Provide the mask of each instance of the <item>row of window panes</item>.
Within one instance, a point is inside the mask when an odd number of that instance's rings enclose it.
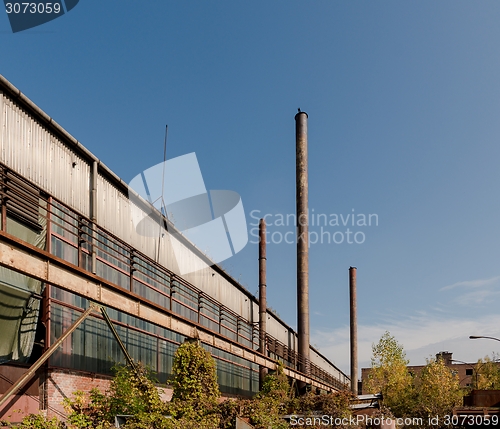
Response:
[[[164,285],[170,286],[170,275],[166,272],[151,264],[145,260],[136,256],[133,257],[134,268],[135,270],[134,275],[141,280],[161,290]]]
[[[197,302],[194,301],[194,291],[178,282],[174,282],[178,292],[174,295],[176,300],[172,304],[171,311],[194,322],[198,322]],[[97,275],[106,279],[111,282],[120,286],[125,289],[129,289],[130,280],[128,276],[114,268],[97,259]],[[161,306],[166,309],[170,309],[170,298],[148,287],[142,283],[134,280],[133,285],[133,292]],[[78,249],[54,236],[52,238],[52,252],[57,256],[75,265],[78,265]],[[200,317],[200,323],[212,330],[218,331],[218,322],[209,319],[213,317],[218,321],[218,314],[214,314],[216,306],[204,302],[201,312],[206,313],[208,317]],[[224,317],[222,321],[221,333],[234,340],[238,340],[236,333],[236,317],[231,314],[225,313]],[[91,261],[91,256],[82,251],[85,268],[90,269]],[[242,344],[251,346],[251,342],[246,338],[242,338]],[[169,292],[169,289],[165,288],[163,289]],[[184,293],[190,294],[186,297]]]
[[[220,307],[214,303],[210,300],[209,300],[202,295],[200,298],[200,312],[210,318],[218,321],[219,319],[219,315]]]
[[[52,231],[63,237],[67,240],[75,244],[79,243],[78,242],[78,222],[76,218],[74,213],[67,208],[60,204],[53,200],[51,209],[52,211]]]
[[[198,304],[199,296],[198,292],[187,286],[174,280],[172,283],[172,291],[175,295],[176,300],[180,301],[188,306],[193,308],[198,309]]]
[[[134,256],[134,277],[142,281],[132,280],[132,292],[136,293],[144,298],[176,313],[194,322],[199,322],[211,330],[218,332],[219,306],[208,299],[201,298],[202,306],[198,317],[198,307],[199,293],[188,286],[175,280],[171,284],[168,274],[138,256]],[[125,261],[130,255],[127,249],[120,246],[103,231],[98,231],[97,256],[107,262],[97,259],[97,275],[125,289],[130,289],[130,276],[119,270],[120,268],[129,272],[130,266]],[[238,323],[236,315],[223,311],[220,333],[249,347],[255,346],[251,338],[252,326],[247,323]],[[52,253],[75,265],[79,265],[78,248],[52,235]],[[80,263],[84,269],[91,270],[91,255],[83,250]],[[175,300],[170,308],[170,295],[173,290]],[[90,234],[90,228],[83,225],[82,229]],[[163,294],[149,287],[150,286],[160,290]],[[241,328],[241,335],[237,335],[237,330]],[[67,211],[69,210],[60,205],[59,207]],[[106,251],[98,249],[104,246]],[[91,248],[87,242],[85,247]]]
[[[248,392],[257,393],[259,385],[258,365],[219,349],[212,346],[204,345],[204,347],[214,356],[222,359],[217,361],[218,373],[218,380],[222,390],[223,389],[229,393],[238,394],[243,394],[243,392]]]
[[[198,312],[174,300],[172,300],[172,311],[177,314],[181,316],[194,322],[198,322]]]
[[[107,234],[101,231],[100,230],[97,234],[96,244],[97,248],[97,256],[102,259],[107,261],[114,265],[123,271],[130,272],[130,252],[126,249],[115,242],[112,238],[108,238]]]
[[[52,366],[64,367],[99,373],[109,374],[113,365],[117,362],[123,362],[123,355],[116,341],[104,320],[91,316],[85,320],[65,343],[51,358],[50,362]],[[131,328],[115,324],[116,329],[132,358],[145,364],[158,374],[159,382],[164,382],[170,377],[173,358],[177,345],[162,338],[138,331]],[[258,374],[256,365],[241,358],[208,346],[206,347],[215,357],[219,357],[225,360],[217,360],[217,371],[221,390],[228,393],[243,394],[252,394],[258,390]],[[64,330],[68,328],[81,313],[77,311],[56,303],[52,303],[51,312],[51,343],[61,336]],[[121,319],[125,318],[135,322],[137,328],[149,331],[156,331],[162,336],[179,343],[184,340],[184,336],[123,313]],[[51,294],[59,299],[63,298],[73,304],[83,305],[87,301],[70,293],[55,291]],[[110,317],[117,316],[110,308]]]
[[[202,305],[200,317],[198,317],[198,294],[190,288],[176,281],[172,282],[176,291],[174,295],[175,299],[170,307],[170,293],[170,288],[166,285],[155,285],[161,286],[166,295],[163,294],[134,279],[132,291],[154,303],[194,322],[198,322],[215,332],[219,332],[219,306],[206,299],[202,300]],[[248,347],[252,347],[252,342],[250,338],[251,326],[240,322],[241,335],[237,335],[237,316],[224,311],[221,326],[220,333]],[[130,286],[130,277],[102,261],[97,260],[97,275],[128,290]],[[52,253],[73,264],[78,266],[78,249],[52,235]],[[91,256],[85,252],[81,252],[83,269],[91,270]],[[143,278],[151,282],[151,278],[144,276]]]
[[[189,287],[175,280],[172,284],[176,300],[181,302],[174,303],[172,310],[193,321],[198,321],[197,311],[198,307],[198,293]],[[97,256],[115,266],[124,270],[131,269],[128,264],[112,256],[108,253],[125,258],[129,258],[129,252],[118,244],[103,231],[98,231]],[[170,280],[165,274],[150,264],[135,256],[133,261],[137,263],[138,268],[134,276],[167,294],[171,293],[170,283],[164,284],[165,280]],[[97,260],[97,274],[113,283],[127,289],[131,286],[128,275],[102,261]],[[53,236],[53,253],[71,263],[78,265],[78,249]],[[138,282],[133,281],[133,291],[143,297],[168,309],[168,299],[163,295]],[[227,327],[222,331],[227,332],[230,338],[236,339],[235,332],[237,328],[236,316],[226,313],[221,323]],[[91,256],[83,252],[84,256],[83,261],[85,268],[90,268]],[[214,323],[209,321],[205,318],[201,318],[211,329],[215,328]],[[205,312],[208,317],[218,319],[214,310],[212,314]],[[54,201],[57,207],[68,212],[70,211],[63,206]],[[217,305],[212,304],[212,309],[218,311]],[[147,276],[141,273],[141,269],[147,272]],[[104,247],[105,251],[98,248]],[[156,282],[152,277],[158,280]]]
[[[51,253],[58,257],[63,259],[71,264],[78,265],[78,249],[72,245],[68,243],[53,235],[51,237]]]
[[[153,302],[170,311],[170,297],[163,294],[155,290],[150,287],[139,281],[134,279],[133,282],[133,288],[132,292],[133,292],[152,302]]]
[[[130,289],[130,277],[117,269],[97,259],[96,264],[97,275],[125,289]]]

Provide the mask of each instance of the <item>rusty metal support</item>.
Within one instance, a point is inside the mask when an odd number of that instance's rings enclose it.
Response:
[[[0,195],[1,207],[1,230],[5,232],[7,231],[6,220],[7,222],[6,201],[7,188],[6,181],[6,176],[3,167],[0,171],[1,197]]]
[[[33,376],[38,369],[42,366],[55,351],[64,341],[68,336],[72,334],[85,319],[94,311],[99,310],[118,343],[128,362],[132,368],[137,374],[137,368],[109,317],[104,307],[95,303],[91,302],[89,308],[84,312],[80,316],[65,332],[57,341],[53,343],[17,382],[13,384],[9,390],[0,399],[0,407],[16,392],[22,388]]]
[[[296,129],[296,188],[297,244],[297,296],[298,318],[298,352],[302,358],[299,369],[303,374],[309,375],[310,348],[309,305],[309,277],[308,272],[309,268],[308,259],[309,242],[308,227],[308,154],[307,123],[308,115],[300,111],[295,115]],[[298,386],[302,388],[305,386]]]
[[[349,279],[350,301],[350,365],[351,387],[352,393],[356,395],[358,394],[358,361],[357,338],[357,304],[356,275],[357,271],[356,267],[349,267]]]
[[[118,343],[127,360],[128,363],[137,374],[137,370],[136,366],[128,352],[119,335],[109,317],[105,309],[105,307],[101,306],[100,307],[100,311],[102,314],[105,320]]]
[[[0,407],[15,393],[23,387],[33,376],[36,372],[48,359],[64,341],[72,332],[76,330],[81,323],[98,307],[95,304],[91,303],[88,309],[70,326],[66,332],[45,351],[42,355],[28,370],[25,374],[8,389],[0,399]]]
[[[267,356],[266,349],[267,316],[267,301],[266,294],[267,290],[266,269],[266,264],[267,260],[266,253],[266,224],[264,219],[260,219],[259,226],[259,352]],[[264,379],[268,372],[266,367],[261,365],[259,371],[259,387],[262,389]]]

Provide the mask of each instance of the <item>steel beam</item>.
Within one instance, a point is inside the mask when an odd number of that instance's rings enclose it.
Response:
[[[125,356],[128,363],[133,369],[136,373],[137,371],[136,366],[132,358],[128,352],[113,324],[108,315],[105,308],[106,307],[100,306],[100,311],[104,318],[107,324],[118,343],[121,349]]]
[[[35,373],[47,360],[71,333],[76,330],[81,323],[98,307],[95,304],[91,303],[88,309],[70,326],[66,332],[45,351],[42,355],[28,370],[23,376],[8,389],[0,399],[0,407],[15,393],[19,390],[32,378]]]

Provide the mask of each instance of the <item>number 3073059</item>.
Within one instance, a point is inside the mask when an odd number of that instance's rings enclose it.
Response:
[[[29,14],[27,13],[36,14],[48,14],[53,13],[57,14],[61,12],[61,3],[37,3],[23,2],[21,3],[6,3],[6,12],[9,14]]]

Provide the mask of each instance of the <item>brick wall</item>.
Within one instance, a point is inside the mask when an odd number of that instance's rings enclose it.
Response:
[[[48,417],[58,416],[59,418],[66,414],[62,404],[64,399],[72,396],[73,392],[80,390],[87,392],[94,388],[98,388],[102,392],[106,391],[109,387],[111,379],[112,378],[95,374],[81,372],[72,370],[56,369],[49,369],[45,379],[41,380],[40,393],[41,400],[43,400],[43,404],[41,408],[46,410]]]
[[[46,411],[48,417],[56,416],[61,419],[66,413],[62,404],[63,400],[68,397],[72,397],[73,392],[77,390],[88,392],[93,388],[97,388],[103,393],[110,387],[111,377],[71,370],[57,369],[50,369],[44,384],[40,389],[41,397],[43,397]],[[171,399],[172,395],[172,389],[162,388],[162,400],[167,401]]]
[[[64,398],[71,398],[76,390],[87,392],[94,388],[98,388],[103,393],[110,387],[111,377],[73,370],[59,369],[50,369],[46,372],[41,371],[39,377],[35,377],[21,393],[21,395],[16,395],[0,411],[0,420],[4,419],[13,422],[18,422],[28,413],[41,413],[50,418],[55,417],[61,420],[65,420],[66,414],[63,404]],[[25,372],[27,368],[19,368],[19,373],[12,373],[14,369],[5,365],[3,369],[11,371],[12,379],[0,386],[0,393],[2,393]],[[172,400],[172,389],[161,387],[161,400],[166,401]],[[223,395],[224,400],[234,395]]]

